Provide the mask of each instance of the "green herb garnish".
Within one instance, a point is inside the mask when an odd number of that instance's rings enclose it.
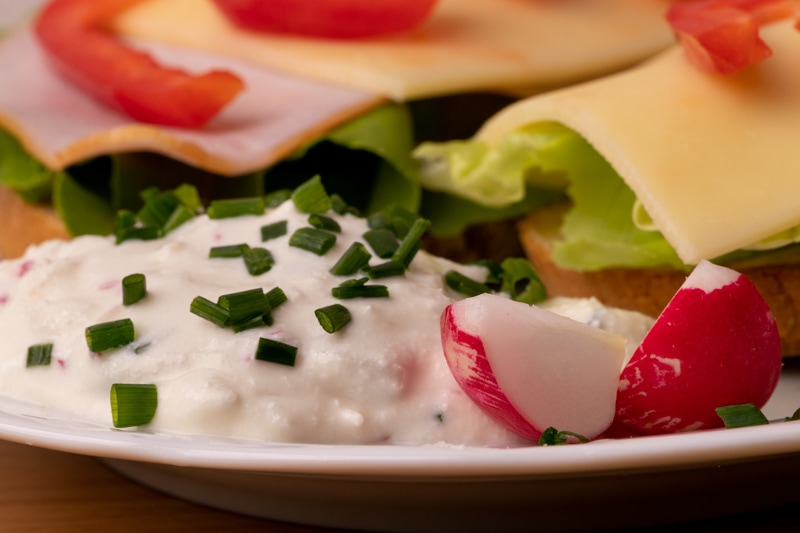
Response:
[[[715,409],[716,413],[723,421],[726,428],[734,428],[768,424],[770,422],[763,413],[753,404],[743,404],[739,405],[735,405],[719,407]]]
[[[444,279],[447,286],[456,292],[465,296],[470,297],[485,293],[491,292],[488,286],[469,277],[455,270],[451,270],[445,273]]]
[[[128,344],[133,341],[135,336],[134,327],[131,319],[125,319],[96,324],[85,328],[85,335],[88,347],[93,352],[97,353]]]
[[[363,244],[359,242],[354,242],[342,255],[330,270],[333,275],[340,276],[347,276],[352,275],[367,266],[372,256]]]
[[[315,228],[307,227],[296,230],[289,239],[289,245],[306,250],[321,256],[328,252],[336,244],[336,236],[326,231]]]
[[[207,214],[211,219],[218,219],[235,217],[249,215],[260,215],[264,213],[265,207],[264,197],[249,197],[243,198],[214,200],[208,205]]]
[[[287,234],[288,222],[285,220],[280,221],[265,225],[260,228],[261,238],[262,242],[280,237]]]
[[[27,353],[26,367],[41,366],[50,366],[53,347],[53,343],[44,343],[42,344],[33,345],[28,348]]]
[[[209,258],[235,258],[242,257],[245,251],[250,248],[248,244],[242,243],[241,244],[212,247],[209,252]]]
[[[255,247],[244,250],[243,257],[247,270],[251,275],[256,276],[264,273],[270,270],[275,263],[272,254],[264,248],[260,247]]]
[[[261,337],[259,340],[255,355],[256,360],[275,363],[290,366],[294,366],[296,361],[297,348],[288,344],[278,341]]]
[[[144,274],[140,273],[135,273],[125,276],[122,281],[123,305],[127,306],[138,302],[144,298],[147,294],[146,283],[146,278]]]
[[[368,278],[363,278],[347,280],[331,290],[332,296],[338,299],[368,298],[381,297],[389,297],[389,292],[387,287],[383,285],[366,285]]]
[[[332,207],[332,201],[321,181],[321,177],[317,175],[300,185],[293,191],[291,196],[296,208],[299,212],[308,214],[313,213],[323,214],[329,211]]]
[[[334,304],[315,310],[315,315],[320,325],[326,332],[331,334],[341,330],[351,321],[351,315],[348,309],[344,306],[340,304]]]
[[[111,386],[110,399],[113,424],[115,428],[122,428],[146,425],[151,422],[157,409],[158,401],[157,387],[152,384],[130,384],[116,383]]]

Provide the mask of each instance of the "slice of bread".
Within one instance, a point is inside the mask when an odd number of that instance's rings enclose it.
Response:
[[[55,210],[49,205],[34,204],[25,202],[12,190],[0,185],[0,258],[13,258],[22,255],[29,245],[55,238],[69,238],[69,234]]]
[[[551,296],[589,297],[593,295],[606,305],[639,311],[656,317],[660,313],[686,278],[686,273],[673,269],[658,269],[610,268],[597,271],[580,271],[562,268],[553,261],[551,256],[554,243],[559,239],[559,229],[566,206],[560,205],[539,211],[527,216],[518,223],[519,234],[526,254],[534,265]],[[800,263],[738,268],[734,265],[729,266],[748,277],[758,289],[774,314],[780,334],[785,355],[800,355]]]

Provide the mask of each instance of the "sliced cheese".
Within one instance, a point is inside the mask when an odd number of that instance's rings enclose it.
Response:
[[[475,137],[494,145],[508,132],[540,120],[558,121],[580,133],[607,159],[636,194],[657,227],[686,263],[693,264],[744,247],[800,223],[800,68],[796,65],[800,54],[800,34],[788,21],[763,29],[763,36],[775,53],[771,58],[732,77],[704,74],[690,65],[679,48],[672,49],[645,65],[631,71],[512,104],[488,121]]]
[[[150,151],[160,153],[203,169],[225,175],[238,175],[264,168],[282,159],[307,142],[339,124],[355,117],[386,100],[372,93],[289,76],[226,57],[159,44],[138,42],[133,45],[149,52],[165,64],[182,67],[189,71],[203,72],[215,68],[230,69],[244,80],[247,88],[204,129],[194,130],[153,126],[135,122],[123,115],[98,103],[57,76],[49,66],[30,30],[24,29],[0,41],[0,68],[3,78],[0,88],[0,126],[14,134],[29,152],[49,167],[57,170],[94,156],[125,151]]]
[[[134,7],[116,21],[116,30],[125,35],[194,47],[229,55],[310,78],[362,89],[402,100],[452,93],[511,87],[537,88],[561,85],[627,67],[664,48],[674,40],[663,18],[664,0],[442,0],[427,23],[410,34],[367,40],[337,40],[313,39],[240,31],[228,22],[209,0],[150,0]]]

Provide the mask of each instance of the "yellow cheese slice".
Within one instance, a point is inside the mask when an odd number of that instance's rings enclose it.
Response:
[[[775,52],[771,58],[728,78],[701,72],[690,65],[678,47],[638,68],[602,79],[518,102],[501,111],[485,124],[475,137],[495,145],[507,132],[540,120],[558,121],[580,133],[603,155],[631,187],[657,227],[686,263],[693,264],[744,247],[800,223],[800,54],[800,34],[789,21],[763,29],[763,37]]]
[[[199,72],[217,68],[230,69],[243,79],[247,88],[203,129],[194,130],[154,126],[135,122],[115,110],[103,106],[56,75],[48,64],[29,29],[24,29],[0,41],[0,126],[15,135],[29,152],[48,167],[58,170],[93,156],[130,151],[150,151],[160,153],[202,169],[230,176],[245,174],[270,166],[331,128],[357,116],[386,100],[372,93],[288,76],[230,58],[153,43],[135,43],[137,48],[146,50],[163,63]]]
[[[662,0],[443,0],[423,26],[408,34],[369,40],[339,40],[311,39],[240,31],[226,21],[209,0],[150,0],[134,7],[117,20],[115,27],[120,34],[203,49],[233,56],[305,77],[367,90],[399,100],[404,100],[452,93],[504,88],[522,88],[528,91],[574,82],[629,66],[672,44],[673,37],[663,17],[666,3]]]

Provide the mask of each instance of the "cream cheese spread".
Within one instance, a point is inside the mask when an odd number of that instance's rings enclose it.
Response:
[[[262,214],[219,219],[198,215],[161,239],[114,242],[113,237],[84,236],[68,241],[52,241],[30,248],[22,258],[0,263],[0,394],[112,426],[109,392],[113,383],[150,383],[158,388],[158,409],[147,430],[237,437],[272,442],[359,444],[378,443],[407,444],[443,443],[490,446],[511,446],[527,443],[499,426],[463,393],[450,374],[440,346],[439,319],[444,308],[458,296],[446,286],[442,275],[452,268],[479,280],[486,275],[482,267],[458,265],[419,251],[404,275],[369,281],[388,287],[389,297],[336,300],[330,290],[348,278],[331,275],[330,269],[348,247],[368,229],[364,218],[329,213],[342,226],[333,249],[321,256],[287,244],[293,231],[308,226],[308,215],[299,213],[291,200]],[[221,295],[258,288],[268,291],[279,286],[288,300],[273,311],[273,325],[235,332],[190,313],[190,304],[198,295],[214,302]],[[132,320],[136,334],[133,343],[97,354],[87,348],[86,326],[125,318]],[[209,258],[211,247],[242,244],[267,248],[275,259],[270,271],[253,277],[240,258]],[[262,336],[298,347],[295,367],[254,359],[256,347]],[[340,332],[328,333],[318,324],[314,310],[337,302],[346,306],[353,318]],[[146,276],[147,296],[133,305],[122,305],[121,278],[137,272]],[[25,367],[28,346],[52,342],[52,362],[46,366]],[[261,242],[260,227],[286,220],[287,235]]]

